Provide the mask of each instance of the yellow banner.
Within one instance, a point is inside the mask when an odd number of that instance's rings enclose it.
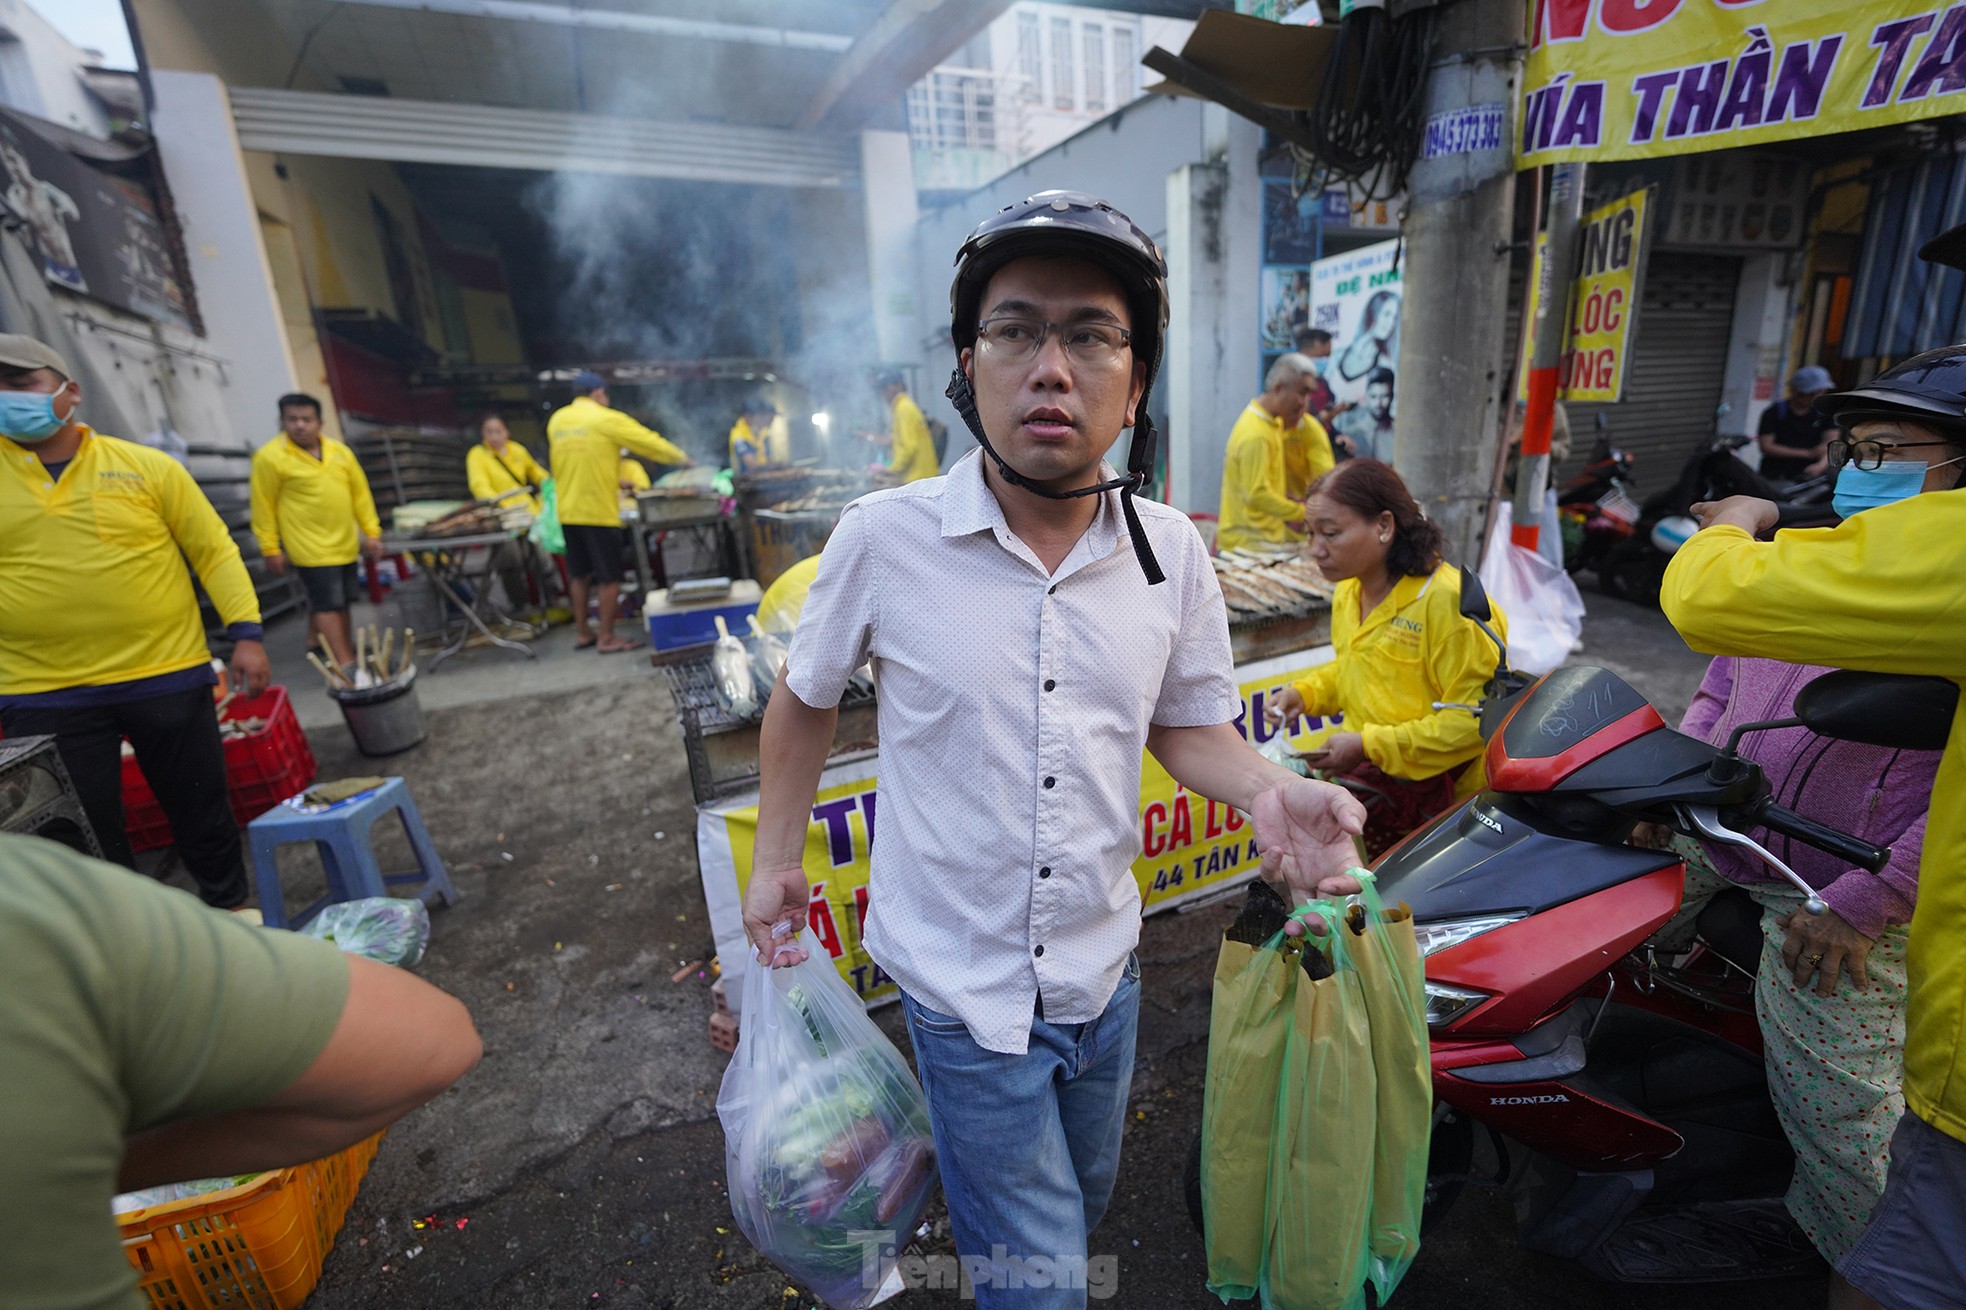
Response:
[[[872,843],[878,824],[875,757],[829,769],[815,798],[803,864],[810,884],[809,924],[847,981],[865,1001],[896,995],[897,987],[862,947]],[[1250,877],[1261,862],[1249,822],[1234,809],[1185,792],[1149,754],[1143,756],[1140,813],[1141,856],[1132,865],[1146,915]],[[699,810],[698,853],[707,899],[726,975],[742,969],[746,953],[738,911],[752,866],[758,813],[754,797]],[[1259,745],[1275,736],[1265,720],[1265,708],[1292,680],[1332,657],[1329,646],[1263,661],[1237,670],[1244,708],[1237,727]],[[1336,729],[1338,721],[1304,717],[1281,726],[1288,741],[1305,749]]]
[[[1517,146],[1518,168],[1567,161],[1627,159],[1709,151],[1872,128],[1966,111],[1966,5],[1896,0],[1835,4],[1822,0],[1532,0],[1531,49],[1525,67]]]
[[[1564,400],[1609,404],[1620,400],[1634,337],[1640,293],[1640,272],[1652,194],[1648,188],[1585,212],[1580,238],[1578,275],[1571,290],[1568,325],[1558,371],[1558,397]],[[1518,395],[1526,396],[1531,342],[1540,302],[1541,268],[1546,252],[1545,237],[1538,233],[1528,285],[1523,344],[1518,373]]]

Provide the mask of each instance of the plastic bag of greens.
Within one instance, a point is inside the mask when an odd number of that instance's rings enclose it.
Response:
[[[541,486],[541,511],[528,533],[529,539],[552,555],[562,555],[566,554],[564,534],[557,512],[557,496],[555,480],[549,476]]]
[[[896,1049],[872,1022],[810,930],[801,939],[809,958],[799,965],[774,970],[755,957],[745,972],[740,1041],[719,1091],[718,1113],[726,1135],[727,1182],[734,1216],[745,1237],[785,1273],[807,1285],[835,1310],[860,1310],[874,1302],[925,1207],[935,1177],[933,1146],[923,1093]]]
[[[427,908],[420,899],[382,896],[337,903],[326,907],[299,931],[307,935],[334,943],[345,952],[387,964],[403,967],[413,967],[422,957],[429,938],[430,922]]]

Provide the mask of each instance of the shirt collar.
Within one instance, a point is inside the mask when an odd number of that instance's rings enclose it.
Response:
[[[943,478],[941,536],[950,538],[988,530],[996,534],[1001,542],[1012,537],[1001,507],[984,476],[983,452],[979,447],[960,459]],[[1073,552],[1074,558],[1103,559],[1117,547],[1124,531],[1117,503],[1118,491],[1108,491],[1100,495],[1098,512]],[[1098,481],[1113,481],[1119,474],[1102,460]]]
[[[1405,575],[1398,580],[1385,599],[1371,613],[1361,617],[1360,631],[1388,620],[1422,595],[1432,584],[1435,574],[1424,575]]]

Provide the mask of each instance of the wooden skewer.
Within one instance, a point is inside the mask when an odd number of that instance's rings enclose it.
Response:
[[[405,628],[401,665],[397,674],[399,678],[407,675],[411,667],[413,658],[415,635],[414,630]]]
[[[325,635],[317,635],[317,643],[327,664],[334,667],[339,667],[339,663]]]
[[[357,670],[357,678],[359,679],[364,668],[368,664],[366,647],[367,635],[366,629],[358,627],[355,634],[355,663]]]
[[[311,650],[306,652],[306,658],[317,670],[330,688],[339,687],[349,687],[347,680],[327,662]]]
[[[378,674],[386,682],[390,676],[390,657],[395,636],[395,629],[387,629],[383,631],[380,649],[376,662]]]
[[[369,640],[368,648],[372,661],[381,649],[381,645],[377,628],[372,622],[368,627]]]

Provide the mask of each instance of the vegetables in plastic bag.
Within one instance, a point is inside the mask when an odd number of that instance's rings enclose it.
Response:
[[[733,714],[746,719],[757,712],[759,699],[748,652],[741,641],[730,634],[723,615],[716,615],[714,620],[718,635],[711,656],[711,669],[717,693]]]
[[[211,1194],[249,1183],[260,1177],[261,1173],[248,1173],[240,1175],[161,1185],[115,1196],[112,1201],[112,1214],[119,1215],[194,1197]]]
[[[345,952],[387,964],[403,967],[413,967],[421,958],[428,943],[430,922],[427,908],[420,899],[382,896],[337,903],[326,907],[299,931],[307,935],[334,943]]]
[[[897,1254],[919,1222],[935,1179],[933,1146],[923,1094],[899,1053],[873,1023],[810,930],[801,938],[809,959],[796,966],[773,970],[755,958],[745,972],[741,1036],[718,1096],[718,1114],[726,1135],[727,1182],[735,1221],[748,1239],[786,1274],[803,1282],[835,1310],[855,1310],[870,1305],[895,1266]]]
[[[566,551],[563,528],[558,517],[556,485],[555,480],[549,476],[543,482],[540,492],[542,509],[528,533],[529,540],[553,555],[564,555]]]

